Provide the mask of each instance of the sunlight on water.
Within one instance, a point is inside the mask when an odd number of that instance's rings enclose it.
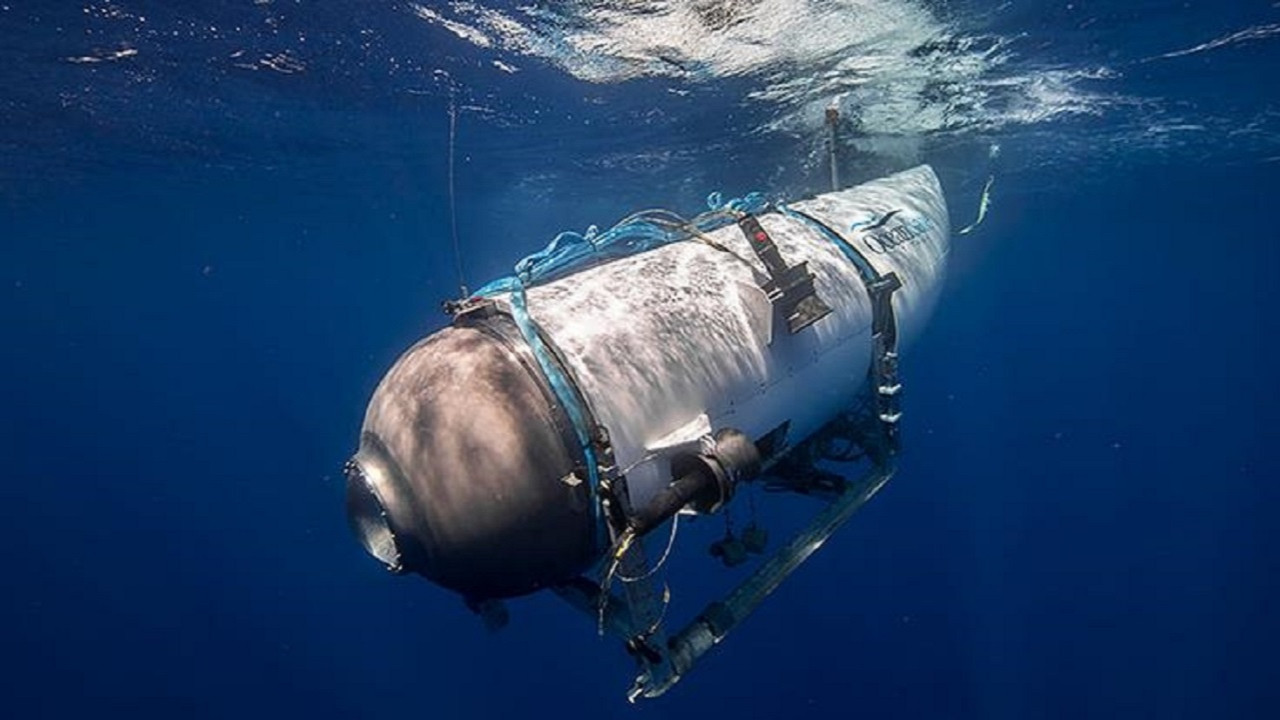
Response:
[[[491,64],[509,73],[547,63],[586,83],[607,87],[641,79],[669,82],[668,92],[681,96],[716,87],[741,87],[743,106],[753,110],[751,120],[733,119],[735,134],[786,135],[810,139],[809,167],[821,163],[824,116],[828,106],[840,109],[845,142],[860,153],[900,163],[917,162],[929,149],[957,141],[979,147],[998,137],[1013,148],[1034,147],[1034,153],[1014,152],[1005,166],[1128,162],[1138,157],[1167,157],[1175,150],[1199,159],[1274,155],[1280,140],[1274,108],[1223,107],[1217,102],[1163,95],[1153,83],[1180,79],[1187,68],[1171,64],[1184,57],[1262,44],[1280,35],[1280,25],[1261,24],[1216,35],[1185,9],[1150,18],[1137,9],[1121,13],[1069,4],[1036,10],[1007,4],[983,10],[909,0],[705,0],[656,2],[584,0],[501,9],[470,1],[431,6],[409,4],[418,19],[444,29],[491,57]],[[1172,43],[1154,54],[1126,56],[1107,47],[1128,29]],[[1044,13],[1059,15],[1069,23],[1070,33],[1036,34]],[[1204,38],[1179,46],[1185,37]]]
[[[648,76],[702,84],[733,77],[751,79],[750,99],[771,104],[778,112],[761,130],[798,131],[821,124],[824,109],[835,100],[846,114],[856,118],[859,131],[868,134],[918,134],[964,129],[990,130],[1010,125],[1038,123],[1066,116],[1097,114],[1116,99],[1080,86],[1114,76],[1106,67],[1031,70],[1011,68],[1008,38],[966,35],[919,3],[900,0],[704,0],[684,3],[593,2],[566,4],[568,9],[520,9],[504,12],[472,3],[455,3],[449,13],[415,5],[417,17],[442,26],[470,43],[551,62],[581,80],[596,83],[616,83]]]
[[[483,151],[518,166],[526,155],[541,158],[572,137],[575,165],[636,176],[670,173],[691,178],[706,157],[749,146],[757,162],[816,173],[827,157],[826,109],[839,109],[839,142],[868,177],[928,159],[941,166],[979,161],[991,141],[1003,143],[1002,174],[1044,166],[1070,166],[1081,176],[1133,162],[1248,162],[1280,154],[1280,108],[1268,86],[1255,84],[1259,58],[1280,39],[1280,23],[1173,2],[1163,10],[1075,3],[1034,4],[907,0],[578,0],[552,3],[412,0],[339,6],[261,0],[195,9],[140,0],[134,3],[0,5],[0,28],[15,59],[0,66],[7,94],[0,104],[10,122],[0,125],[0,149],[11,159],[0,171],[16,185],[48,175],[48,168],[91,167],[108,143],[129,148],[133,158],[167,165],[174,153],[221,165],[296,163],[299,158],[346,152],[389,164],[420,153],[422,139],[439,130],[442,98],[457,95],[465,132],[484,131]]]

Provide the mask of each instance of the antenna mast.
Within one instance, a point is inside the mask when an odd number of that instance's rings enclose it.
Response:
[[[840,189],[839,175],[837,157],[837,129],[839,121],[839,108],[833,101],[825,110],[825,119],[828,131],[828,150],[830,166],[830,172],[832,191],[836,191]]]
[[[458,236],[455,185],[455,154],[457,119],[456,88],[450,79],[449,86],[450,93],[449,112],[448,176],[449,211],[450,215],[452,244],[460,289],[460,298],[465,299],[469,293],[465,280]]]

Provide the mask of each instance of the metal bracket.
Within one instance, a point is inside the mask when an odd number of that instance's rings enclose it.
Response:
[[[660,696],[679,682],[706,653],[720,643],[894,475],[892,452],[884,452],[886,426],[874,418],[874,398],[867,403],[871,413],[847,413],[830,425],[831,431],[861,447],[861,453],[845,452],[842,458],[871,458],[872,465],[854,481],[812,466],[808,476],[784,460],[791,457],[802,466],[818,451],[824,438],[815,436],[785,455],[767,489],[792,492],[826,501],[825,505],[802,531],[776,551],[727,595],[706,605],[695,618],[675,633],[669,633],[664,620],[668,597],[655,581],[640,538],[627,539],[619,552],[611,556],[604,587],[584,577],[553,589],[558,595],[599,623],[601,632],[607,630],[621,640],[637,665],[637,676],[628,694],[629,701]],[[611,579],[623,583],[619,593],[609,592]]]
[[[804,530],[776,552],[722,600],[712,602],[689,624],[669,638],[666,659],[670,670],[661,675],[640,673],[628,695],[629,700],[658,697],[675,685],[696,663],[700,658],[717,645],[750,614],[889,480],[893,474],[892,467],[874,467],[857,480],[848,483],[844,490],[815,517]]]
[[[468,322],[487,318],[496,315],[499,311],[495,301],[487,297],[479,296],[472,296],[451,300],[447,300],[442,303],[443,310],[452,316],[454,324],[464,324]]]
[[[738,218],[737,223],[756,255],[765,266],[770,279],[761,286],[774,306],[778,307],[788,324],[789,333],[795,334],[806,328],[831,312],[831,308],[817,296],[814,284],[814,275],[808,271],[806,262],[788,266],[776,245],[755,216],[745,213]]]
[[[858,268],[872,303],[872,357],[868,373],[870,395],[865,412],[847,412],[827,426],[847,443],[843,450],[827,455],[837,461],[870,460],[870,467],[854,481],[816,467],[811,463],[825,438],[815,436],[780,456],[774,481],[765,483],[768,490],[792,492],[828,501],[803,530],[771,555],[727,595],[712,602],[679,631],[668,635],[664,622],[667,597],[658,595],[640,538],[615,536],[620,551],[610,555],[611,571],[624,583],[621,597],[609,592],[607,576],[603,587],[583,578],[555,589],[562,598],[596,618],[600,624],[622,638],[639,668],[628,697],[630,701],[661,696],[687,674],[700,658],[720,643],[860,508],[893,477],[898,444],[901,384],[898,377],[898,331],[891,295],[903,285],[894,273],[881,275],[847,241],[816,220],[800,213],[789,213],[804,218],[836,241]],[[813,292],[813,277],[802,264],[788,267],[754,216],[741,216],[738,223],[771,274],[764,288],[783,310],[793,334],[831,311]],[[625,493],[605,493],[621,500]]]

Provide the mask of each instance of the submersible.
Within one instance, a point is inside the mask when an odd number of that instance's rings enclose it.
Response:
[[[396,573],[416,573],[463,596],[473,609],[493,609],[500,600],[549,588],[617,632],[641,668],[632,697],[658,695],[671,686],[891,476],[901,420],[898,354],[922,326],[935,302],[949,249],[949,214],[933,169],[921,166],[846,189],[790,203],[768,203],[758,196],[721,204],[690,220],[660,210],[638,213],[604,233],[566,234],[519,264],[514,273],[449,306],[453,322],[409,348],[383,377],[368,405],[356,453],[347,466],[347,513],[355,533],[368,552]],[[825,501],[811,525],[778,549],[731,593],[708,604],[685,628],[669,634],[642,538],[678,515],[716,513],[749,481]],[[825,470],[823,462],[854,459],[870,467],[859,481]]]

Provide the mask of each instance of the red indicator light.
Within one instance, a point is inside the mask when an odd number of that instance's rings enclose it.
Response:
[[[755,238],[757,242],[763,243],[768,240],[768,236],[762,231],[755,233]]]

